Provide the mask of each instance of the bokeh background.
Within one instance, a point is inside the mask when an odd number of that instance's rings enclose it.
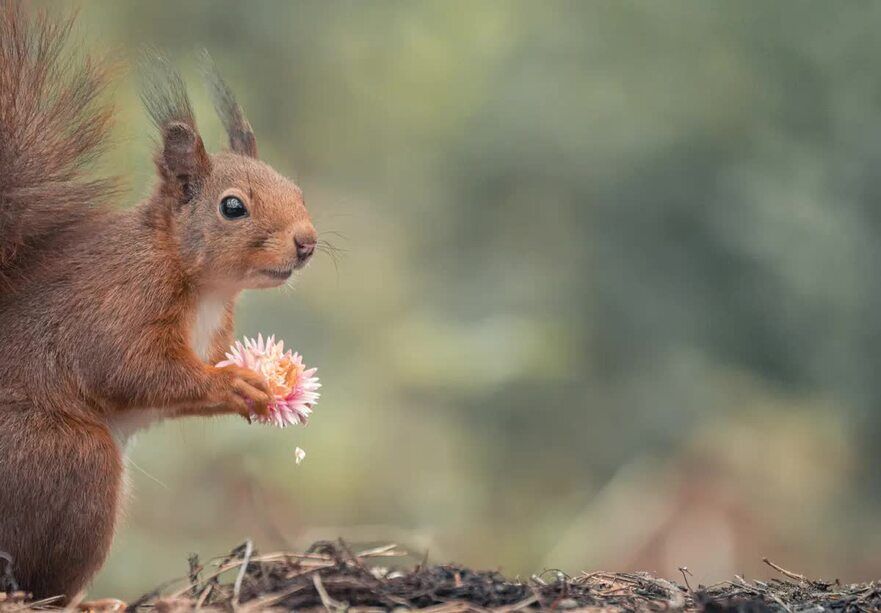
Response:
[[[300,181],[319,230],[341,251],[336,261],[320,256],[290,289],[246,295],[239,308],[238,334],[277,333],[319,367],[325,393],[309,428],[279,431],[234,421],[167,423],[140,436],[130,456],[132,501],[108,563],[92,594],[130,597],[186,572],[187,554],[219,555],[250,536],[263,551],[341,536],[358,543],[397,542],[421,556],[526,574],[545,569],[645,569],[676,578],[685,565],[704,583],[740,574],[764,576],[763,555],[795,571],[848,581],[881,576],[881,375],[881,39],[878,3],[585,1],[289,2],[91,0],[82,4],[78,30],[86,46],[131,67],[145,44],[165,49],[187,75],[205,142],[220,148],[224,140],[198,76],[197,51],[209,48],[251,117],[264,159]],[[136,202],[149,190],[152,131],[138,102],[135,70],[123,71],[113,93],[118,109],[116,144],[104,167],[130,178],[128,202]],[[301,466],[294,464],[295,445],[309,453]]]

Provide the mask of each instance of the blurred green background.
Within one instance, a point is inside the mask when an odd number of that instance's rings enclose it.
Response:
[[[131,501],[109,561],[92,594],[131,597],[185,571],[187,554],[220,555],[250,535],[263,551],[341,536],[355,542],[397,542],[419,555],[519,573],[564,569],[646,569],[674,578],[687,565],[701,582],[764,573],[762,555],[796,571],[851,581],[881,576],[881,409],[881,285],[879,281],[881,222],[881,4],[862,2],[368,2],[110,1],[83,2],[78,30],[87,46],[131,67],[145,44],[166,50],[188,77],[203,136],[212,149],[224,142],[198,75],[197,51],[208,48],[237,92],[258,136],[262,158],[299,181],[320,232],[344,252],[336,263],[322,255],[301,275],[294,290],[252,293],[239,304],[238,334],[277,333],[319,367],[325,393],[309,428],[279,431],[234,420],[168,423],[141,435],[130,457]],[[124,70],[113,93],[118,109],[116,145],[105,166],[130,179],[130,203],[147,194],[153,132],[139,104],[133,70]],[[293,463],[295,445],[309,453],[303,465]]]

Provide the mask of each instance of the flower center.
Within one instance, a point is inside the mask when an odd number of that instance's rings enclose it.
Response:
[[[291,393],[296,387],[299,381],[300,375],[300,369],[298,365],[287,356],[284,356],[276,360],[264,360],[261,365],[261,372],[266,378],[271,392],[276,396],[284,397]]]

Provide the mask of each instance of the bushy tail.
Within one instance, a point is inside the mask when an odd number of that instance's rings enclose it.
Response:
[[[113,191],[112,181],[88,178],[87,166],[100,153],[108,131],[112,110],[98,101],[107,79],[106,67],[87,58],[78,59],[68,43],[73,19],[53,21],[43,11],[30,17],[16,0],[3,0],[0,4],[0,289],[14,277],[14,272],[31,249],[37,249],[50,238],[93,213]]]

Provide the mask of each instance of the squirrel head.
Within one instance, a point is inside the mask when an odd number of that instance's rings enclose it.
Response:
[[[206,73],[213,90],[215,106],[229,136],[229,151],[209,155],[198,131],[182,79],[164,58],[153,58],[149,80],[145,81],[142,99],[160,131],[161,143],[154,157],[160,182],[156,194],[150,204],[162,217],[187,271],[199,284],[232,291],[281,285],[297,270],[305,266],[315,251],[318,239],[299,186],[258,159],[255,135],[232,93],[211,63]]]

